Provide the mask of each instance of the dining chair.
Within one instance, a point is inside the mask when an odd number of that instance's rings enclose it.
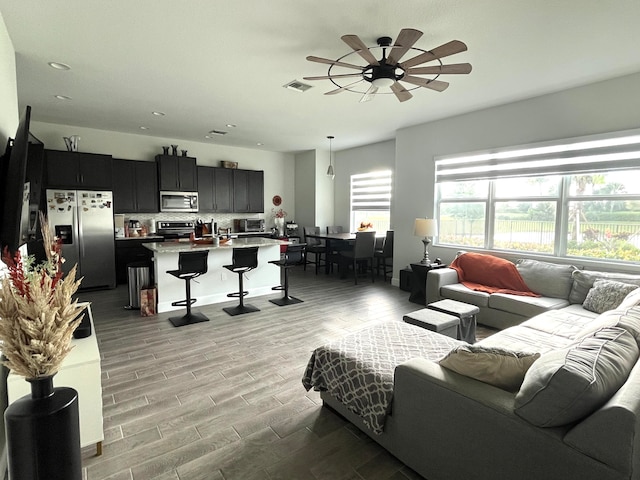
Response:
[[[339,251],[352,250],[352,245],[346,242],[333,242],[331,245],[331,251],[328,252],[327,257],[327,261],[331,264],[330,267],[332,273],[334,264],[338,264],[340,260]],[[326,232],[328,235],[335,234],[340,234],[345,232],[343,226],[326,226]]]
[[[394,237],[394,230],[388,230],[384,239],[382,248],[376,249],[374,253],[374,256],[376,260],[376,272],[379,276],[381,267],[382,269],[385,283],[387,279],[387,274],[393,271],[393,259]],[[391,258],[391,265],[387,265],[387,261]],[[387,270],[387,267],[391,267],[391,271]]]
[[[366,262],[365,273],[367,268],[370,268],[371,272],[371,279],[374,283],[374,264],[373,266],[375,247],[375,242],[376,234],[372,231],[365,232],[357,232],[353,250],[341,251],[340,256],[343,263],[352,265],[354,273],[354,281],[357,285],[358,268],[358,264]]]
[[[326,229],[326,233],[328,234],[332,234],[343,233],[344,231],[343,227],[341,226],[327,226]]]
[[[315,264],[315,273],[318,274],[319,266],[326,266],[326,245],[320,240],[316,238],[307,238],[307,234],[316,235],[320,234],[320,227],[316,226],[313,227],[307,226],[303,228],[305,237],[304,241],[306,243],[304,267],[305,272],[307,264]],[[313,261],[310,260],[308,254],[313,253]]]

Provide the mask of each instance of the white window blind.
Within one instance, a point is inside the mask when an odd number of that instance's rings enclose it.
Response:
[[[640,166],[640,129],[628,131],[570,139],[476,153],[442,157],[435,157],[436,182],[453,182],[457,181],[530,176],[552,175],[572,173],[581,174],[599,171],[606,171],[636,169]]]
[[[363,174],[351,175],[351,211],[358,211],[389,210],[390,206],[392,190],[392,173],[390,170]]]

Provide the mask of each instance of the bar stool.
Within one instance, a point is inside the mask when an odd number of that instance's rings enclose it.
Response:
[[[249,292],[243,290],[243,278],[244,274],[258,267],[258,251],[259,247],[249,247],[247,248],[233,248],[232,261],[232,265],[224,265],[224,268],[238,274],[239,282],[239,291],[227,294],[227,297],[239,297],[239,304],[235,307],[226,307],[222,309],[231,316],[259,311],[259,309],[251,305],[245,305],[243,299]]]
[[[172,302],[172,306],[186,306],[186,314],[180,317],[170,317],[169,321],[176,327],[202,322],[209,321],[207,317],[201,313],[191,311],[191,305],[195,303],[196,299],[191,298],[191,288],[190,281],[207,272],[208,264],[208,250],[197,250],[199,251],[179,252],[178,270],[172,270],[165,272],[185,281],[186,295],[186,299],[174,302]]]
[[[297,244],[293,245],[288,245],[283,259],[270,261],[268,263],[275,265],[284,270],[284,285],[280,285],[272,288],[274,290],[283,291],[283,297],[269,300],[270,302],[280,306],[302,303],[303,301],[295,297],[289,296],[289,269],[295,266],[303,265],[305,261],[305,249],[306,245],[302,244]]]

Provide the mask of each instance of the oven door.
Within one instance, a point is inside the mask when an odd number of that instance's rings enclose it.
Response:
[[[160,192],[160,212],[198,212],[198,196],[197,192]]]

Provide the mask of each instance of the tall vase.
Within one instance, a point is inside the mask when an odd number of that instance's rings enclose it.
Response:
[[[31,395],[24,396],[12,403],[5,411],[5,422],[9,476],[9,480],[82,480],[78,400],[78,393],[71,387],[53,387],[53,376],[26,379],[31,383]]]
[[[281,237],[285,236],[285,229],[284,227],[285,221],[283,217],[275,217],[274,219],[274,223],[278,231],[278,235]]]

